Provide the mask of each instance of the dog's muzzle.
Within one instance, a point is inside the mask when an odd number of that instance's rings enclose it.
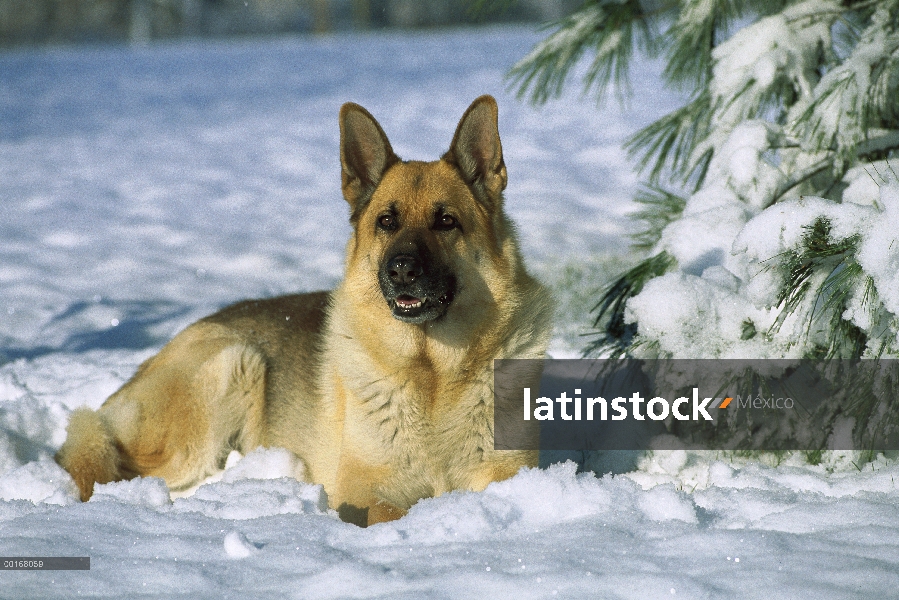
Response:
[[[447,269],[437,264],[424,252],[400,252],[384,261],[379,272],[379,282],[383,295],[395,318],[404,322],[418,324],[443,317],[455,295],[455,279]]]

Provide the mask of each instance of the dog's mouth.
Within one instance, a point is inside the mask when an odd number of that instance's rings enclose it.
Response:
[[[424,300],[422,299],[403,294],[394,299],[397,308],[408,311],[420,308],[424,305]]]
[[[438,319],[445,315],[456,291],[456,281],[451,271],[439,261],[435,260],[432,254],[423,243],[411,243],[401,244],[402,248],[389,254],[390,258],[385,259],[379,269],[378,280],[383,296],[394,318],[403,322],[413,324],[420,324]]]
[[[388,304],[394,317],[404,322],[417,324],[436,319],[444,315],[453,297],[452,292],[448,292],[439,297],[435,298],[428,296],[419,297],[408,294],[400,294],[392,299],[388,299]]]

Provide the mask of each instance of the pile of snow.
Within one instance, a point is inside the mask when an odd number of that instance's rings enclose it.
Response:
[[[11,501],[0,503],[4,534],[0,549],[7,556],[91,556],[90,572],[6,572],[16,598],[168,596],[177,592],[191,597],[322,598],[412,596],[497,597],[740,598],[797,597],[806,598],[889,597],[899,580],[899,545],[896,535],[899,466],[880,460],[861,471],[828,473],[826,467],[737,465],[686,454],[673,461],[669,452],[660,461],[652,458],[630,477],[576,473],[575,463],[556,464],[544,470],[526,469],[510,480],[492,484],[482,493],[456,492],[418,502],[404,519],[363,529],[340,522],[324,505],[321,488],[289,479],[239,479],[202,486],[194,497],[169,501],[163,482],[149,478],[101,486],[96,497],[84,505],[69,496],[65,507],[45,502]],[[13,472],[0,477],[1,484],[18,475]],[[687,479],[703,480],[686,489]]]
[[[665,229],[660,245],[678,260],[679,270],[648,281],[641,293],[627,302],[626,319],[638,323],[641,336],[657,341],[662,351],[681,358],[799,358],[805,356],[810,344],[798,331],[806,328],[809,311],[816,309],[816,294],[810,293],[800,309],[778,329],[771,329],[781,312],[779,294],[787,283],[785,270],[778,268],[778,262],[789,253],[800,254],[805,248],[805,239],[819,220],[828,223],[827,243],[835,245],[852,240],[856,247],[852,257],[865,275],[853,282],[850,299],[843,317],[869,335],[869,349],[874,354],[884,341],[889,349],[899,347],[899,340],[884,323],[899,314],[899,180],[888,161],[880,161],[848,172],[843,202],[810,196],[787,199],[765,210],[755,210],[734,198],[733,193],[709,186],[689,199],[682,218]],[[743,339],[743,327],[747,322],[770,335]],[[709,234],[698,238],[687,233],[701,229]],[[718,202],[707,206],[706,198],[716,198]],[[822,281],[815,279],[812,285],[821,285]]]

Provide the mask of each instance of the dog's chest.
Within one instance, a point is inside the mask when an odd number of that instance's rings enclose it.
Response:
[[[354,442],[370,461],[389,467],[395,483],[403,482],[402,487],[416,488],[424,486],[432,489],[422,491],[422,495],[433,495],[467,485],[460,477],[472,464],[480,462],[489,443],[492,449],[492,389],[485,381],[486,373],[482,377],[468,378],[464,384],[456,380],[431,381],[427,386],[407,378],[402,380],[388,376],[359,388],[348,398],[346,426],[354,435]]]

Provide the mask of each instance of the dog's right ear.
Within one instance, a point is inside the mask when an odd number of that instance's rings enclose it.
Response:
[[[342,172],[342,189],[344,197],[351,206],[354,219],[366,204],[388,168],[401,160],[395,154],[382,128],[367,110],[355,103],[345,103],[340,110],[340,153]]]

